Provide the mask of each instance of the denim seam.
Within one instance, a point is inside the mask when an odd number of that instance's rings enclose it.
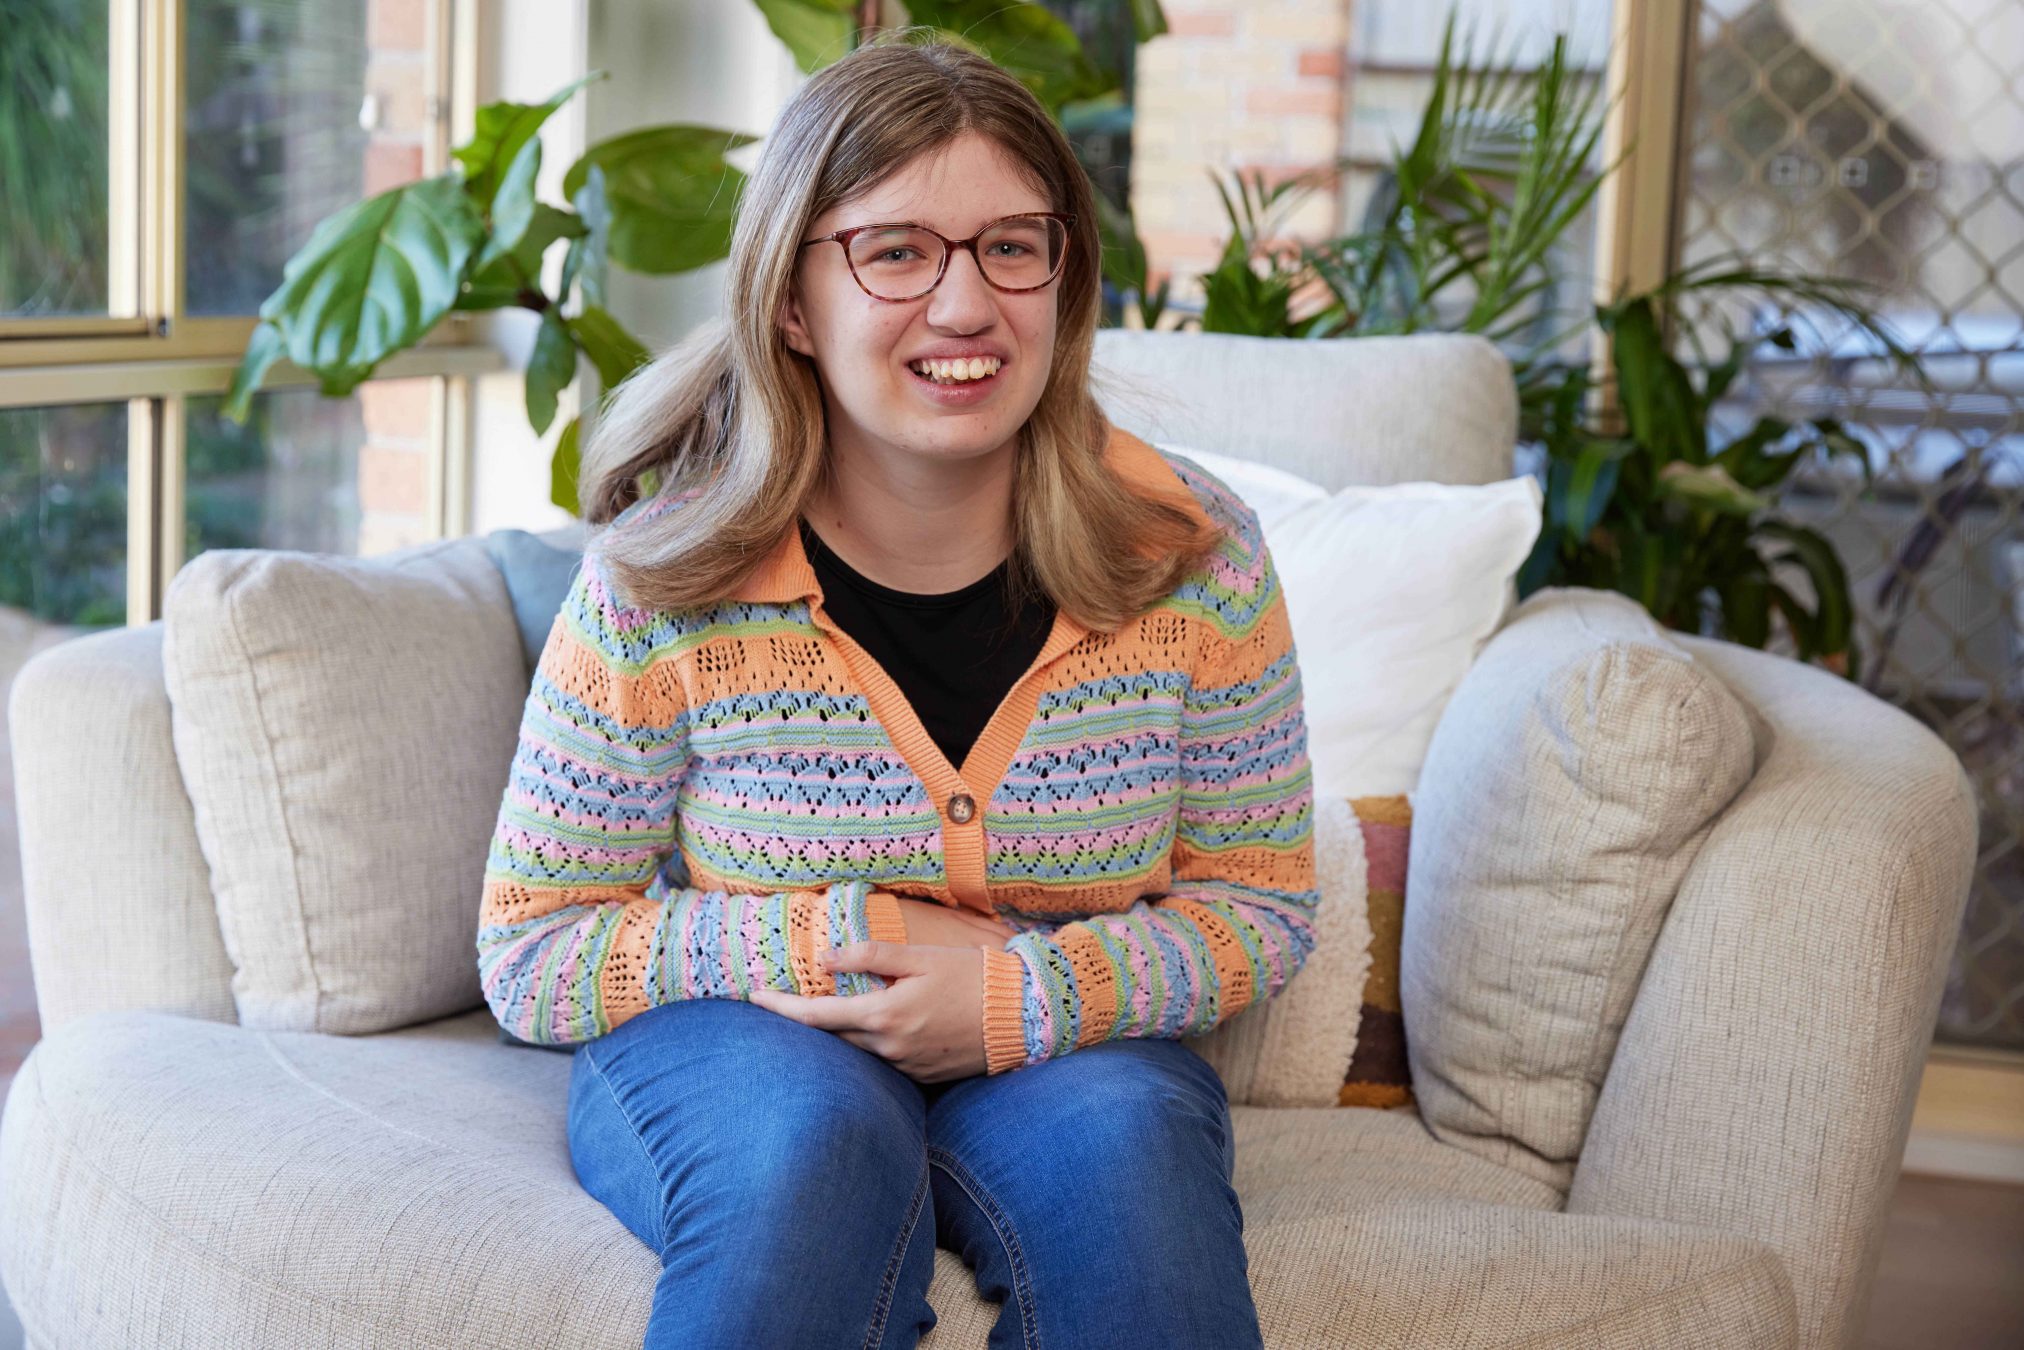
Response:
[[[1013,1275],[1013,1294],[1019,1301],[1024,1342],[1029,1350],[1041,1350],[1031,1283],[1023,1253],[1014,1231],[996,1202],[961,1162],[945,1150],[930,1145],[928,1152],[930,1164],[941,1167],[989,1219],[999,1240],[1006,1251]]]
[[[930,1173],[925,1165],[910,1210],[909,1217],[903,1226],[888,1264],[864,1343],[865,1350],[874,1350],[883,1337],[887,1320],[890,1314],[892,1297],[905,1256],[910,1249],[929,1195]]]
[[[591,1053],[590,1046],[587,1042],[580,1050],[636,1142],[647,1165],[649,1174],[654,1177],[657,1191],[660,1184],[659,1170],[632,1117],[602,1068]],[[663,1204],[660,1208],[655,1255],[660,1256],[667,1247],[666,1208]]]

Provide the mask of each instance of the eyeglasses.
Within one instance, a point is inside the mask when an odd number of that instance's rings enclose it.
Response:
[[[871,297],[894,302],[916,299],[934,289],[942,279],[952,250],[968,248],[986,281],[998,290],[1015,293],[1037,290],[1051,283],[1061,271],[1075,214],[1044,212],[1009,216],[990,223],[968,240],[951,240],[926,227],[906,222],[861,225],[801,243],[800,248],[831,241],[841,244],[854,281]]]

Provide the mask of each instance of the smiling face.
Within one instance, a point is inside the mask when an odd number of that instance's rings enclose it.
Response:
[[[1040,400],[1052,367],[1060,276],[1041,290],[1016,294],[999,291],[985,281],[970,250],[951,250],[942,282],[927,295],[895,304],[868,295],[853,279],[842,247],[826,242],[800,250],[794,285],[779,322],[789,347],[812,359],[820,376],[832,449],[960,460],[1006,448]],[[819,215],[801,237],[811,239],[857,225],[902,221],[924,225],[951,239],[968,238],[999,217],[1056,208],[1021,172],[1022,166],[992,139],[967,131],[936,152],[918,158],[862,196]],[[998,357],[997,374],[974,384],[936,385],[909,369],[923,358],[958,348],[987,352]]]

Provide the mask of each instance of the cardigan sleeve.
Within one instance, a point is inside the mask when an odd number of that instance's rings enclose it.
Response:
[[[685,765],[689,711],[672,653],[694,636],[666,618],[617,604],[593,548],[579,569],[544,645],[526,702],[484,873],[477,956],[485,999],[501,1026],[526,1042],[563,1045],[594,1039],[651,1006],[694,997],[746,998],[760,986],[799,994],[856,994],[887,985],[877,974],[823,970],[816,951],[866,939],[905,941],[897,898],[858,878],[815,889],[749,895],[675,884],[668,864],[676,857],[676,800]]]
[[[1313,918],[1318,904],[1313,841],[1313,792],[1297,654],[1276,573],[1252,515],[1237,534],[1250,545],[1229,598],[1204,619],[1208,629],[1184,700],[1179,735],[1180,797],[1167,894],[1135,901],[1128,910],[1027,929],[986,954],[984,1016],[987,1074],[1012,1070],[1112,1038],[1194,1036],[1278,992],[1299,971],[1314,943]]]

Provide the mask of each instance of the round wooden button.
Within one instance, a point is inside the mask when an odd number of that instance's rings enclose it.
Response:
[[[947,808],[950,819],[957,823],[966,823],[972,818],[975,808],[974,801],[970,795],[963,793],[956,793],[949,800]]]

